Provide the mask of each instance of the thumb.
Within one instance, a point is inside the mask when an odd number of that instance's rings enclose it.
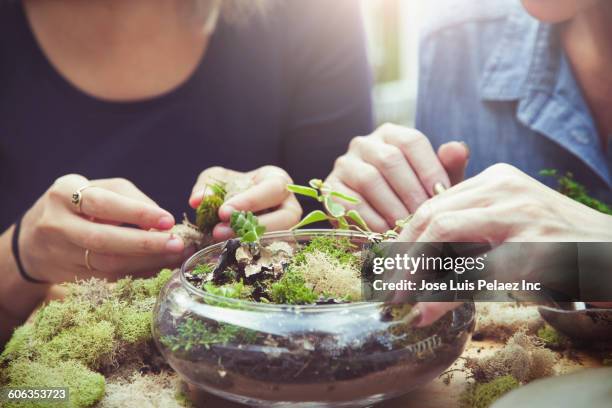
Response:
[[[464,173],[468,163],[470,154],[469,146],[463,142],[452,141],[454,142],[449,142],[442,145],[438,148],[438,157],[448,175],[452,186],[464,180]]]

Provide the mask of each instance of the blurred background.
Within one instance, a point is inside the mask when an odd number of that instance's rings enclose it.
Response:
[[[424,5],[422,0],[360,0],[364,18],[367,35],[369,58],[371,62],[376,83],[373,94],[376,119],[377,124],[392,122],[410,126],[414,126],[414,119],[417,87],[418,49],[418,34],[420,17],[423,13]]]

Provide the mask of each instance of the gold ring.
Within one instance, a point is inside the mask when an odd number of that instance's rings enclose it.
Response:
[[[82,213],[82,209],[83,193],[84,190],[93,186],[89,185],[85,185],[74,192],[71,197],[71,202],[75,207],[77,209],[78,213]]]
[[[90,272],[92,272],[94,271],[90,263],[90,251],[91,250],[87,249],[85,251],[85,265]]]

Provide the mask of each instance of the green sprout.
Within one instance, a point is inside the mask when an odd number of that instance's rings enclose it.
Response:
[[[261,237],[265,232],[265,226],[259,224],[257,217],[252,212],[234,211],[231,216],[230,225],[233,230],[236,234],[243,242],[252,243],[258,242]]]
[[[393,239],[398,237],[399,230],[404,227],[410,218],[396,221],[395,228],[382,234],[374,233],[356,209],[348,209],[338,201],[343,201],[355,205],[360,203],[359,199],[332,189],[328,184],[319,179],[313,179],[309,181],[309,186],[303,186],[294,184],[290,184],[286,187],[290,192],[315,199],[323,204],[324,211],[320,210],[313,211],[306,215],[299,223],[292,227],[293,230],[318,222],[327,221],[341,230],[356,230],[365,234],[371,239],[375,240],[386,239]]]
[[[602,202],[590,196],[584,185],[581,184],[574,180],[574,175],[570,172],[566,172],[565,175],[561,175],[556,169],[545,169],[540,171],[540,175],[548,177],[556,177],[558,184],[558,191],[570,198],[589,207],[605,214],[612,215],[612,206]]]

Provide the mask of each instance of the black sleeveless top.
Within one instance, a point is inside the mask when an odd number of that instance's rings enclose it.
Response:
[[[187,81],[167,94],[151,99],[134,102],[110,102],[94,98],[75,88],[53,68],[39,47],[19,1],[0,1],[0,233],[23,212],[60,176],[77,172],[89,178],[123,177],[130,180],[160,205],[178,217],[188,209],[188,198],[197,176],[205,168],[217,165],[245,172],[268,163],[285,168],[297,183],[328,174],[335,158],[345,151],[351,137],[371,131],[370,81],[358,4],[352,0],[283,0],[265,15],[253,18],[248,24],[232,27],[220,21],[203,61]]]

